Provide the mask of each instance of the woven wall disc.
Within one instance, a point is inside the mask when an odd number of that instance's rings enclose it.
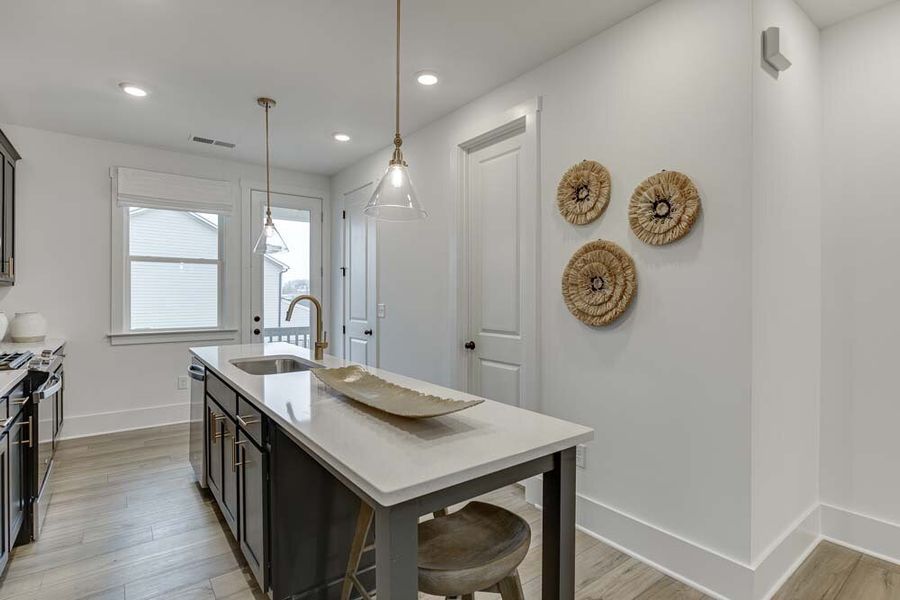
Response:
[[[611,242],[600,240],[588,243],[579,249],[570,260],[564,272],[562,280],[562,293],[569,311],[577,318],[586,324],[593,326],[607,325],[620,317],[627,309],[633,298],[637,288],[637,279],[635,265],[631,257],[619,246]]]
[[[647,179],[635,190],[629,205],[629,221],[632,230],[643,242],[654,245],[662,245],[671,243],[686,235],[692,228],[700,212],[701,202],[698,190],[689,177],[676,171],[664,171]]]
[[[558,186],[557,202],[560,213],[569,222],[576,225],[581,225],[589,223],[601,216],[608,204],[610,197],[611,182],[608,170],[601,164],[594,161],[584,160],[570,168],[563,176]]]

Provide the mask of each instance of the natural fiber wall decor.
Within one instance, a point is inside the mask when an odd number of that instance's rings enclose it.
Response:
[[[577,318],[586,324],[593,326],[607,325],[617,319],[626,311],[636,292],[637,286],[637,279],[634,261],[621,247],[609,241],[599,240],[588,243],[579,249],[570,260],[564,272],[562,280],[562,293],[569,311]]]
[[[594,161],[585,160],[569,168],[559,183],[557,197],[559,212],[569,222],[576,225],[581,225],[589,223],[601,216],[608,204],[610,197],[611,182],[608,170],[601,164]]]
[[[664,171],[645,180],[635,191],[629,204],[629,219],[631,228],[637,237],[646,243],[654,245],[664,245],[678,240],[690,231],[700,212],[701,202],[698,190],[689,177],[676,171]]]

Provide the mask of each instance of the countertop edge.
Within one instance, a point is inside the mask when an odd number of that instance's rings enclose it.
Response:
[[[26,378],[28,374],[28,370],[23,368],[11,371],[7,371],[2,373],[9,373],[15,375],[11,381],[0,384],[0,396],[4,396],[9,392],[17,385]]]

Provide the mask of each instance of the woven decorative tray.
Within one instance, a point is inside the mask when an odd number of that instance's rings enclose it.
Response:
[[[313,374],[328,387],[358,402],[387,413],[408,418],[427,418],[451,414],[481,404],[483,400],[464,401],[442,398],[426,394],[394,384],[372,374],[362,367],[355,366],[327,369],[312,369]]]

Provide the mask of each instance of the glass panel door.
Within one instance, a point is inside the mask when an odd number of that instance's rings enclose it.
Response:
[[[309,348],[315,337],[315,316],[308,300],[298,304],[290,321],[287,320],[287,309],[292,299],[300,294],[310,294],[321,300],[322,284],[322,199],[284,194],[272,194],[272,217],[288,248],[286,252],[263,256],[252,254],[251,331],[251,342],[286,342]],[[251,241],[255,240],[261,229],[265,214],[265,192],[255,190],[250,194],[254,219],[251,229]],[[246,251],[252,253],[252,241]]]

